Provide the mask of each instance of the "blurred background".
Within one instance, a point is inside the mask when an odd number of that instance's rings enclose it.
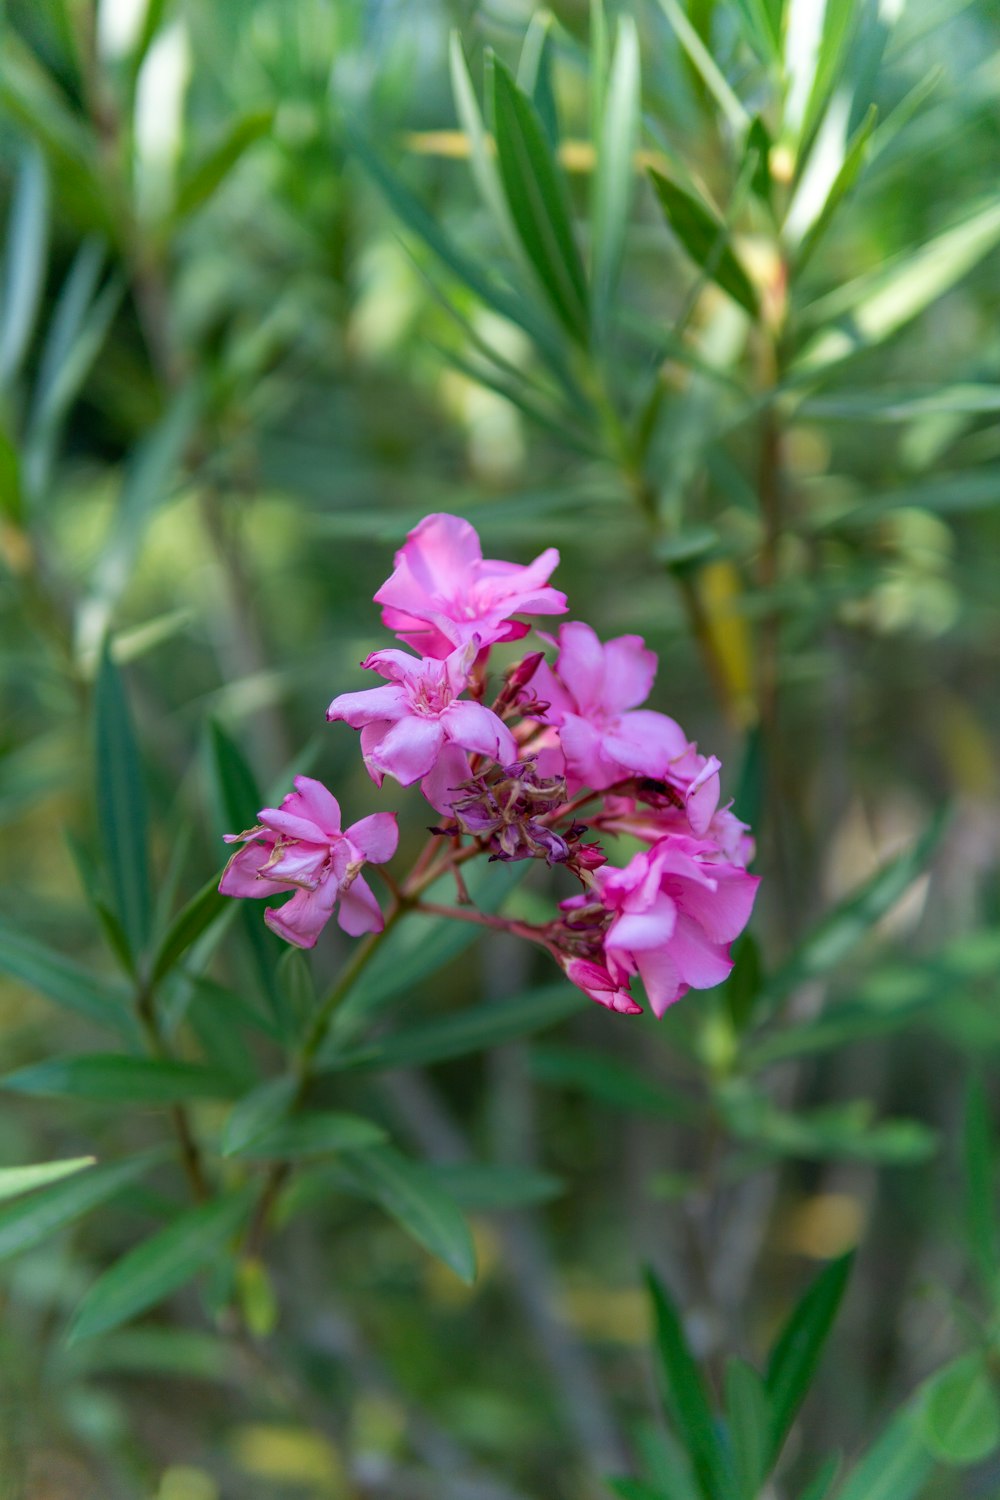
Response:
[[[490,555],[524,561],[555,544],[571,611],[606,635],[639,632],[662,657],[653,701],[724,762],[723,793],[758,832],[759,907],[729,987],[633,1022],[583,1006],[535,1039],[426,1065],[351,1075],[335,1097],[374,1112],[405,1151],[433,1166],[472,1219],[481,1272],[470,1289],[366,1201],[305,1173],[263,1264],[244,1262],[239,1290],[263,1337],[234,1343],[218,1317],[233,1286],[188,1288],[139,1322],[67,1349],[65,1324],[91,1280],[184,1196],[172,1168],[85,1218],[29,1239],[0,1216],[0,1495],[35,1500],[600,1496],[607,1474],[664,1473],[641,1266],[661,1270],[710,1369],[729,1351],[758,1360],[795,1297],[830,1256],[861,1246],[849,1295],[775,1493],[795,1498],[826,1454],[858,1452],[930,1373],[996,1334],[989,1098],[1000,1048],[997,758],[1000,548],[1000,21],[978,0],[649,0],[540,8],[510,0],[6,0],[0,73],[0,1068],[98,1045],[72,961],[100,985],[128,967],[101,892],[92,697],[104,637],[128,689],[149,809],[153,906],[162,922],[223,865],[222,832],[252,825],[260,789],[281,794],[294,771],[320,775],[353,817],[397,805],[408,847],[423,831],[416,799],[373,788],[349,730],[323,724],[329,698],[363,684],[358,661],[383,638],[372,598],[408,528],[430,510],[468,516]],[[233,921],[171,1023],[179,1053],[270,1077],[278,1052],[244,1015],[268,988],[309,985],[253,914]],[[4,1093],[2,1164],[128,1151],[165,1140],[163,1108]],[[502,1001],[556,978],[533,953],[492,939],[407,969],[377,1028]],[[530,144],[556,245],[547,247],[513,164],[488,143],[504,98],[491,48],[532,102]],[[971,1468],[928,1473],[927,1496],[1000,1495],[996,1396]],[[546,876],[533,871],[506,909],[547,910]],[[227,1106],[204,1101],[191,1114],[209,1154]],[[347,949],[330,933],[313,963],[322,989]]]

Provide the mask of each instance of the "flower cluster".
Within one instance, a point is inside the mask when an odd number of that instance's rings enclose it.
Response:
[[[630,986],[637,975],[657,1016],[689,989],[711,988],[725,979],[732,966],[728,948],[749,920],[759,879],[746,871],[754,850],[749,831],[720,800],[720,762],[700,753],[673,718],[643,706],[651,691],[658,661],[639,636],[626,635],[603,643],[587,623],[562,623],[556,637],[542,635],[555,657],[536,649],[510,668],[489,703],[491,650],[528,634],[527,616],[562,615],[568,610],[565,596],[548,583],[559,556],[550,548],[526,566],[485,559],[474,527],[461,518],[440,514],[425,517],[396,555],[394,572],[376,594],[384,623],[411,650],[378,649],[361,664],[383,684],[334,697],[326,717],[360,730],[360,747],[368,773],[379,787],[387,775],[405,787],[416,784],[440,820],[430,830],[436,845],[401,883],[389,878],[394,902],[418,910],[429,880],[453,870],[461,901],[467,900],[459,866],[478,855],[501,861],[537,859],[570,872],[581,888],[561,902],[550,922],[535,926],[510,922],[511,929],[548,949],[572,982],[603,1006],[629,1015],[640,1011]],[[382,864],[396,852],[395,815],[375,814],[341,832],[339,805],[319,783],[301,777],[280,810],[264,809],[228,866],[220,888],[227,894],[265,896],[293,890],[292,900],[265,913],[269,925],[292,943],[309,947],[338,903],[340,926],[351,934],[381,930],[382,914],[360,871],[365,863]],[[610,861],[600,840],[621,835],[642,846],[623,866]]]

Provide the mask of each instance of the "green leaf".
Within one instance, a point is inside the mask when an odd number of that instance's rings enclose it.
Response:
[[[736,0],[735,8],[742,24],[745,36],[763,62],[775,62],[779,56],[779,39],[766,0]]]
[[[530,18],[519,57],[516,78],[516,86],[533,104],[548,141],[554,150],[558,147],[559,129],[558,112],[553,75],[553,14],[545,8],[534,11]]]
[[[289,1160],[357,1150],[383,1144],[387,1138],[387,1132],[375,1122],[350,1113],[329,1111],[299,1113],[254,1135],[246,1144],[236,1149],[240,1157],[269,1160]]]
[[[707,206],[677,184],[653,169],[649,169],[649,176],[663,211],[672,229],[693,261],[730,296],[753,317],[757,317],[758,303],[754,288],[733,250],[726,226]]]
[[[130,712],[122,680],[106,642],[94,690],[95,738],[99,832],[115,907],[133,956],[142,951],[149,936],[151,912],[148,858],[146,796]]]
[[[160,982],[175,966],[191,946],[228,906],[228,900],[218,891],[219,875],[215,874],[175,917],[161,940],[152,966],[151,979],[154,985]]]
[[[107,1027],[127,1038],[135,1038],[138,1028],[128,1009],[129,993],[116,982],[101,979],[0,919],[0,971],[36,990],[54,1003],[83,1016],[96,1024]]]
[[[166,1298],[213,1260],[247,1217],[256,1189],[250,1184],[242,1190],[182,1212],[169,1225],[125,1255],[93,1283],[77,1309],[68,1331],[68,1342],[72,1344],[118,1326]]]
[[[0,1168],[0,1202],[42,1186],[58,1181],[95,1165],[96,1158],[89,1156],[29,1166]]]
[[[834,1104],[795,1114],[781,1110],[744,1080],[733,1080],[719,1089],[717,1099],[732,1135],[762,1150],[797,1159],[849,1159],[892,1164],[912,1164],[928,1160],[938,1147],[935,1131],[917,1121],[905,1119],[875,1120],[873,1103],[866,1099]]]
[[[425,1170],[386,1145],[354,1152],[338,1166],[338,1177],[355,1191],[374,1200],[426,1249],[445,1263],[466,1283],[472,1284],[476,1271],[475,1249],[466,1221],[456,1204],[433,1180]]]
[[[855,184],[869,156],[871,141],[878,114],[877,107],[872,105],[846,147],[842,162],[822,203],[810,218],[795,256],[795,275],[800,274],[829,226],[840,204]]]
[[[660,1084],[625,1062],[607,1053],[560,1045],[542,1045],[533,1048],[530,1055],[531,1074],[536,1080],[554,1086],[581,1090],[590,1097],[614,1108],[647,1113],[675,1119],[698,1119],[700,1110],[693,1100]]]
[[[543,347],[550,345],[549,331],[524,300],[514,297],[482,271],[478,262],[464,254],[421,203],[386,165],[370,143],[345,119],[340,125],[353,152],[379,187],[394,212],[433,252],[449,270],[495,312],[520,327]]]
[[[677,0],[658,0],[690,61],[713,96],[734,132],[742,136],[749,124],[749,116],[718,67]]]
[[[207,203],[248,149],[271,131],[274,118],[274,109],[266,108],[253,111],[234,121],[225,134],[179,185],[172,215],[176,223],[181,223]]]
[[[119,1162],[96,1167],[49,1186],[40,1188],[22,1200],[0,1207],[0,1261],[34,1248],[68,1225],[113,1197],[144,1174],[166,1154],[164,1150],[157,1150]]]
[[[279,1122],[286,1115],[298,1092],[298,1082],[288,1075],[263,1082],[248,1093],[235,1105],[228,1118],[222,1134],[221,1151],[223,1156],[234,1155],[253,1145]]]
[[[651,1272],[647,1272],[647,1282],[654,1304],[659,1377],[664,1402],[690,1458],[697,1483],[705,1500],[715,1500],[729,1491],[730,1476],[718,1435],[706,1387],[688,1346],[679,1314],[665,1287]]]
[[[241,1091],[240,1081],[218,1070],[192,1063],[127,1056],[120,1054],[80,1054],[53,1058],[0,1077],[0,1088],[32,1096],[73,1097],[99,1100],[110,1104],[128,1102],[150,1104],[172,1103],[195,1098],[221,1099],[232,1098]]]
[[[639,133],[641,90],[638,34],[633,19],[626,16],[620,21],[598,145],[591,217],[592,251],[592,315],[594,328],[599,337],[604,333],[613,307],[625,244],[634,178],[634,155]]]
[[[996,1153],[986,1092],[980,1077],[974,1077],[970,1082],[966,1097],[963,1139],[965,1171],[965,1217],[967,1240],[982,1281],[988,1287],[993,1287],[999,1262],[995,1213]]]
[[[511,215],[525,250],[557,316],[578,342],[586,344],[588,295],[585,274],[573,234],[568,196],[541,122],[530,100],[520,91],[502,62],[493,60],[493,110],[500,174]]]
[[[904,254],[814,303],[805,312],[810,321],[824,327],[805,348],[791,367],[797,373],[811,373],[824,369],[858,351],[884,340],[926,309],[964,277],[1000,240],[1000,201],[991,195],[963,220],[914,251]]]
[[[768,1437],[773,1421],[770,1398],[759,1373],[743,1360],[733,1357],[727,1361],[725,1372],[725,1406],[736,1470],[737,1493],[741,1500],[755,1500],[770,1468],[770,1457]]]
[[[853,1470],[844,1484],[836,1493],[836,1500],[915,1500],[931,1471],[932,1463],[923,1441],[921,1429],[913,1411],[907,1406],[896,1416],[883,1434]]]
[[[453,30],[450,37],[449,56],[452,87],[458,119],[469,141],[470,167],[480,195],[505,243],[520,262],[523,253],[504,194],[496,162],[494,144],[487,134],[462,47],[460,32]]]
[[[1000,1446],[1000,1406],[984,1355],[974,1353],[957,1359],[939,1371],[924,1385],[919,1409],[919,1422],[925,1444],[934,1457],[945,1463],[962,1466],[976,1463],[986,1458]]]
[[[847,41],[856,10],[855,0],[825,0],[822,13],[822,26],[818,48],[807,53],[807,67],[801,80],[804,85],[811,69],[811,88],[799,87],[800,79],[796,78],[792,86],[795,96],[804,100],[805,106],[799,122],[791,122],[800,141],[809,142],[828,107],[840,74]],[[791,0],[786,29],[786,39],[790,39],[793,28],[799,19],[816,16],[817,0]],[[804,156],[800,152],[800,164]]]
[[[564,1184],[559,1178],[543,1172],[491,1163],[462,1163],[458,1164],[437,1164],[424,1168],[429,1178],[440,1186],[464,1210],[474,1212],[497,1211],[521,1208],[550,1201],[564,1192]]]
[[[607,1481],[612,1492],[622,1500],[674,1500],[667,1493],[644,1481],[626,1477],[624,1478],[613,1478]]]
[[[803,983],[835,968],[891,909],[921,874],[935,852],[947,825],[948,813],[946,808],[934,816],[911,848],[887,863],[857,890],[825,917],[766,984],[763,999],[772,1004]]]
[[[801,1500],[826,1500],[837,1476],[840,1465],[840,1459],[838,1455],[834,1455],[823,1463],[817,1475],[802,1494]]]
[[[24,150],[18,172],[8,221],[0,303],[0,388],[6,387],[17,374],[30,340],[42,292],[46,262],[46,243],[48,224],[48,181],[42,152],[32,144]]]
[[[770,1353],[765,1379],[765,1386],[772,1413],[769,1431],[768,1456],[771,1463],[777,1458],[803,1400],[807,1394],[845,1291],[853,1263],[853,1254],[848,1254],[831,1262],[814,1281],[793,1311]]]
[[[513,1000],[473,1007],[445,1017],[416,1024],[392,1035],[339,1055],[334,1064],[336,1068],[386,1069],[403,1066],[424,1065],[495,1047],[540,1030],[581,1011],[579,991],[564,983],[556,983]]]

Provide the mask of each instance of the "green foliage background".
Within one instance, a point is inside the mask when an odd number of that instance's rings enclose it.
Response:
[[[0,704],[0,1056],[4,1142],[0,1159],[0,1497],[186,1500],[302,1496],[630,1497],[634,1500],[894,1500],[998,1494],[996,1182],[990,1098],[1000,1044],[996,683],[1000,634],[999,19],[981,0],[636,0],[618,5],[289,0],[7,0],[0,63]],[[662,654],[655,701],[724,761],[724,790],[759,833],[760,903],[730,984],[655,1021],[599,1013],[508,940],[404,923],[337,1010],[303,1110],[285,1071],[351,951],[331,934],[308,965],[215,891],[224,831],[239,829],[299,771],[320,774],[354,817],[393,803],[364,776],[353,737],[322,718],[381,634],[371,598],[408,526],[434,509],[469,516],[491,554],[521,559],[556,544],[572,610],[606,634],[638,631]],[[551,896],[493,867],[477,890],[482,903],[532,916]],[[419,842],[421,809],[401,795],[404,840]],[[259,1210],[273,1159],[297,1163]],[[663,1404],[648,1382],[654,1342]]]

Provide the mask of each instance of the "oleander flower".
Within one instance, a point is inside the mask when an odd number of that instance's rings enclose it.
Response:
[[[598,1004],[622,1014],[633,1015],[642,1013],[642,1007],[638,1005],[629,992],[626,979],[624,984],[612,977],[607,968],[595,961],[578,957],[563,956],[560,960],[561,966],[568,979]]]
[[[689,752],[688,739],[674,720],[656,711],[639,709],[651,690],[657,667],[656,654],[645,647],[642,637],[627,635],[602,643],[589,625],[572,621],[559,627],[556,668],[540,663],[531,681],[532,696],[549,704],[540,722],[557,730],[558,747],[552,734],[544,734],[538,743],[540,764],[547,773],[557,771],[563,761],[571,794],[584,785],[600,791],[633,774],[659,778],[669,764]]]
[[[390,680],[384,687],[338,695],[327,710],[328,721],[341,720],[361,731],[361,747],[368,772],[379,786],[388,774],[407,787],[419,780],[424,797],[440,812],[449,812],[459,787],[471,776],[469,753],[505,764],[516,759],[516,746],[509,729],[497,715],[480,703],[460,698],[481,644],[477,636],[451,653],[444,659],[417,658],[395,648],[372,653],[362,665]]]
[[[313,948],[321,930],[337,907],[339,927],[352,936],[383,930],[383,917],[376,899],[361,872],[365,863],[384,863],[394,855],[399,837],[394,813],[371,814],[342,831],[340,804],[321,782],[301,775],[294,779],[295,790],[283,799],[280,809],[264,808],[258,815],[259,823],[243,833],[225,836],[226,842],[243,844],[227,864],[218,888],[223,894],[236,897],[266,898],[294,891],[289,902],[265,911],[265,923],[286,941],[302,948]]]
[[[623,869],[599,869],[593,878],[603,904],[614,914],[603,939],[606,966],[612,979],[621,984],[638,972],[657,1017],[691,988],[705,990],[723,982],[733,967],[728,947],[744,928],[751,912],[759,879],[737,865],[719,861],[714,845],[685,836],[672,836],[635,855]]]
[[[483,558],[479,536],[468,520],[441,513],[426,516],[411,533],[396,555],[394,572],[373,597],[383,607],[382,622],[423,655],[441,659],[476,636],[480,647],[521,638],[530,627],[510,617],[517,614],[549,615],[566,613],[566,596],[547,583],[560,558],[557,549],[549,548],[527,565]]]

